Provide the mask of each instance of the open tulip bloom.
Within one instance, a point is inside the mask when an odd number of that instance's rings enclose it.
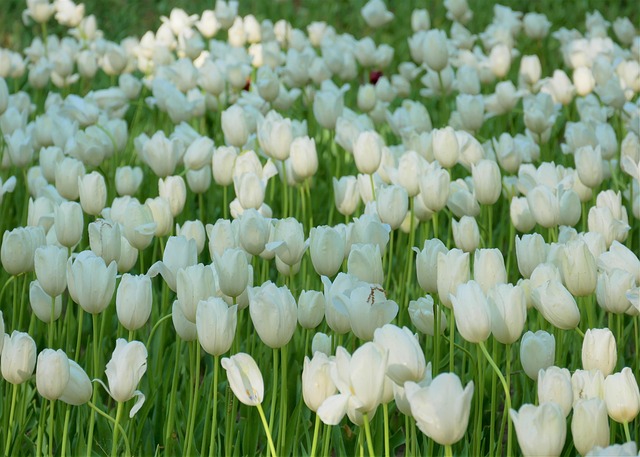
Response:
[[[0,451],[7,455],[172,455],[450,456],[638,454],[640,421],[640,12],[634,2],[570,2],[571,28],[565,10],[540,1],[535,13],[517,2],[507,7],[490,0],[444,0],[441,8],[427,8],[419,0],[241,2],[237,0],[191,1],[186,9],[159,7],[167,2],[147,2],[147,8],[102,8],[97,0],[1,0],[0,30]]]

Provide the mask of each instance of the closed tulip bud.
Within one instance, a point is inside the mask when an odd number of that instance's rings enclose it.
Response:
[[[523,330],[527,315],[526,297],[524,290],[521,286],[514,286],[510,284],[499,284],[488,290],[488,302],[491,318],[491,331],[498,342],[505,344],[512,344],[520,338]]]
[[[241,148],[247,141],[250,132],[248,127],[247,116],[242,108],[237,105],[233,105],[222,112],[221,121],[225,142],[229,145]]]
[[[522,336],[520,346],[520,361],[525,372],[533,381],[537,380],[539,370],[544,369],[554,364],[555,350],[555,338],[550,334],[544,331],[540,330],[535,333],[528,331]]]
[[[45,292],[37,280],[30,283],[29,298],[31,308],[35,315],[42,321],[46,323],[50,323],[52,319],[52,297]],[[57,295],[53,304],[53,320],[59,319],[62,308],[62,295]]]
[[[367,174],[374,174],[380,165],[382,157],[382,150],[384,146],[384,142],[378,133],[374,131],[364,131],[359,134],[355,142],[354,147],[353,154],[357,169],[360,173]]]
[[[433,130],[431,135],[433,152],[435,158],[443,168],[452,168],[457,162],[459,155],[459,145],[455,130],[449,126],[442,129],[437,129]]]
[[[164,237],[169,235],[173,228],[173,217],[169,201],[161,197],[146,199],[145,204],[150,209],[155,225],[154,235],[158,237]]]
[[[84,212],[90,215],[96,216],[100,214],[104,208],[106,203],[107,191],[104,177],[99,173],[95,171],[82,177],[78,177],[78,184],[80,203]]]
[[[387,299],[384,291],[376,285],[360,282],[355,288],[339,297],[338,300],[342,302],[348,313],[352,332],[359,338],[366,341],[372,340],[376,329],[391,322],[397,315],[399,308],[396,302]]]
[[[130,196],[136,193],[142,183],[143,177],[143,173],[141,167],[134,167],[127,166],[123,167],[120,167],[116,169],[115,179],[116,191],[119,196],[129,195]]]
[[[586,370],[600,370],[605,377],[610,375],[615,367],[618,359],[618,352],[616,346],[616,339],[612,332],[606,327],[601,329],[588,329],[584,335],[584,339],[582,342],[582,367]]]
[[[118,261],[121,253],[121,234],[119,224],[114,222],[102,219],[98,219],[94,222],[90,222],[88,227],[90,248],[94,253],[102,258],[107,263],[114,261]]]
[[[491,318],[487,299],[478,283],[473,280],[457,286],[456,295],[450,294],[450,299],[452,304],[455,317],[456,326],[459,332],[464,339],[472,343],[477,343],[485,341],[489,336],[491,332]]]
[[[222,366],[226,371],[229,385],[240,402],[249,406],[255,406],[262,403],[264,396],[264,384],[261,372],[255,361],[249,354],[243,353],[238,353],[228,358],[224,357],[221,361]]]
[[[258,126],[257,134],[260,145],[267,156],[275,160],[285,161],[289,156],[289,152],[293,138],[292,128],[290,119],[285,119],[276,111],[271,110],[264,119]],[[233,144],[237,147],[242,145]]]
[[[176,289],[178,301],[180,302],[181,308],[186,318],[191,322],[195,323],[197,306],[200,301],[216,295],[215,290],[214,272],[212,266],[206,266],[201,264],[184,267],[178,270],[177,275]]]
[[[547,257],[548,247],[543,238],[540,234],[534,232],[534,234],[519,236],[516,237],[516,256],[519,270],[524,279],[528,279],[538,265],[545,262]]]
[[[502,188],[502,182],[500,170],[497,163],[491,160],[482,160],[472,166],[472,175],[476,197],[480,204],[491,205],[497,202],[501,194]]]
[[[431,336],[435,336],[435,316],[434,301],[432,297],[428,295],[417,300],[410,301],[408,309],[411,321],[415,328],[422,333]],[[439,333],[442,334],[447,327],[447,321],[445,313],[439,308],[440,319],[439,322]]]
[[[259,209],[264,202],[266,186],[265,181],[260,178],[256,173],[248,172],[235,177],[234,178],[234,188],[239,202],[243,209]]]
[[[467,253],[475,251],[478,247],[480,243],[480,235],[478,226],[475,218],[468,216],[463,216],[459,221],[453,220],[453,226],[452,228],[454,241],[457,248],[461,249],[463,252]]]
[[[226,219],[218,219],[215,224],[206,224],[206,230],[209,241],[209,250],[211,258],[213,258],[215,253],[221,254],[228,248],[237,247],[237,240],[236,229],[237,225]]]
[[[592,294],[596,288],[597,277],[596,262],[587,245],[583,240],[579,239],[570,241],[561,248],[560,259],[560,269],[564,283],[569,291],[575,296],[586,296]]]
[[[116,310],[119,322],[129,331],[133,331],[138,329],[145,325],[148,320],[151,313],[153,301],[151,280],[149,276],[145,275],[136,276],[128,274],[124,274],[117,289],[116,296]]]
[[[228,306],[226,302],[221,298],[217,297],[212,297],[200,301],[197,306],[196,317],[196,324],[198,339],[200,344],[207,353],[216,356],[223,354],[229,350],[236,332],[237,320],[237,313],[238,305]]]
[[[82,162],[71,157],[65,157],[62,161],[57,164],[55,175],[55,187],[61,196],[69,200],[75,200],[79,198],[78,178],[85,175],[85,168]]]
[[[303,290],[300,294],[298,301],[298,321],[303,328],[310,329],[316,328],[323,321],[325,310],[325,298],[322,292],[312,290],[306,291]]]
[[[211,170],[208,168],[202,168],[198,170],[187,170],[187,183],[189,188],[193,193],[198,194],[202,194],[206,192],[209,188],[211,184]]]
[[[580,221],[582,208],[579,196],[573,189],[569,189],[565,190],[559,189],[558,193],[559,211],[560,209],[559,225],[574,226]]]
[[[97,256],[91,251],[83,251],[76,256],[75,260],[70,258],[67,263],[67,280],[70,297],[87,312],[91,314],[98,314],[104,310],[109,304],[115,290],[116,274],[117,267],[115,262],[113,261],[107,266],[102,258]]]
[[[300,262],[307,248],[308,244],[304,239],[304,232],[302,224],[294,218],[286,218],[278,221],[276,227],[274,237],[274,241],[270,242],[266,245],[267,249],[275,252],[278,258],[287,265],[292,266]]]
[[[312,341],[311,350],[312,354],[315,354],[315,352],[321,352],[329,357],[332,353],[332,337],[322,332],[318,332],[314,334]]]
[[[605,401],[599,398],[593,398],[586,400],[580,400],[573,406],[573,414],[571,422],[571,429],[574,446],[581,455],[587,455],[595,446],[606,447],[609,443],[610,430]]]
[[[601,271],[598,275],[596,290],[596,296],[598,305],[606,311],[617,314],[626,313],[630,306],[629,302],[626,298],[626,292],[634,287],[635,280],[634,276],[629,270],[617,268],[613,268],[611,272]]]
[[[387,350],[388,354],[386,374],[395,384],[402,385],[407,381],[418,382],[423,379],[426,368],[426,362],[424,354],[421,348],[417,337],[406,327],[401,328],[391,324],[387,324],[382,327],[375,330],[373,341]]]
[[[580,312],[574,298],[568,290],[564,287],[560,281],[552,279],[535,288],[532,292],[532,297],[535,307],[543,316],[546,320],[559,329],[568,330],[575,328],[580,323]]]
[[[442,241],[437,238],[434,238],[429,240],[425,240],[423,249],[419,252],[417,248],[413,248],[416,253],[416,273],[419,285],[426,293],[434,293],[438,292],[437,285],[438,252],[445,254],[448,252],[446,247]]]
[[[312,227],[309,236],[309,250],[312,263],[316,273],[322,276],[333,277],[341,267],[345,254],[346,241],[341,233],[337,229],[327,226]]]
[[[459,376],[453,373],[442,373],[434,378],[430,384],[424,387],[412,382],[408,382],[404,385],[406,396],[410,404],[412,414],[420,430],[436,442],[442,445],[450,445],[462,439],[467,429],[474,388],[473,381],[469,382],[463,390]]]
[[[528,232],[535,227],[536,222],[531,213],[528,202],[527,197],[515,197],[511,199],[510,208],[510,213],[511,221],[517,231],[524,232]]]
[[[238,239],[240,244],[245,251],[252,255],[259,255],[264,251],[266,243],[269,241],[270,227],[270,223],[260,212],[252,208],[244,211],[239,219],[238,232]]]
[[[236,148],[232,146],[219,146],[214,150],[212,157],[212,171],[214,180],[218,185],[227,186],[233,183],[233,171],[238,154]]]
[[[330,129],[335,129],[337,120],[344,110],[344,94],[341,90],[331,89],[322,89],[314,96],[313,111],[314,115],[317,121],[323,128]]]
[[[574,406],[580,400],[598,398],[604,401],[604,376],[600,370],[582,370],[578,369],[573,373],[571,378],[573,391]]]
[[[177,333],[180,338],[185,341],[195,341],[197,338],[197,328],[195,323],[187,319],[179,300],[175,300],[172,305],[172,322]]]
[[[62,294],[66,288],[67,282],[65,271],[65,267],[67,262],[67,250],[53,245],[39,247],[35,250],[34,263],[36,275],[41,288],[51,297],[55,297]]]
[[[136,389],[142,377],[147,369],[147,350],[143,343],[136,341],[128,342],[124,339],[120,338],[116,342],[116,347],[113,352],[111,358],[106,367],[106,373],[108,380],[109,388],[105,388],[113,399],[119,402],[125,402],[136,396],[137,400],[129,414],[131,419],[143,405],[145,400],[145,395],[140,391]]]
[[[166,200],[169,204],[171,215],[176,218],[183,210],[186,200],[186,195],[187,189],[184,180],[181,176],[168,176],[163,179],[159,179],[158,184],[159,196]]]
[[[424,206],[434,212],[440,211],[446,206],[449,194],[450,176],[446,169],[438,167],[433,167],[420,177],[419,184],[420,192],[417,197],[421,199]]]
[[[544,185],[539,185],[530,190],[527,195],[527,199],[530,211],[535,221],[543,227],[548,228],[554,227],[558,225],[560,218],[560,207],[558,199],[552,189]]]
[[[255,329],[263,342],[272,348],[279,348],[287,344],[293,336],[297,323],[297,306],[294,298],[288,288],[284,287],[279,288],[269,280],[260,287],[254,287],[249,290],[250,313]]]
[[[80,205],[76,202],[63,202],[55,209],[54,224],[56,236],[59,243],[68,248],[75,246],[81,239],[84,227],[82,209]]]
[[[484,115],[485,105],[484,100],[481,95],[459,94],[456,98],[456,105],[457,111],[462,128],[469,132],[477,132],[482,126],[484,119]]]
[[[314,139],[305,136],[296,138],[292,141],[290,149],[290,157],[291,165],[294,175],[298,180],[302,181],[315,175],[318,169],[318,158]]]
[[[210,163],[214,147],[214,142],[210,138],[202,136],[192,142],[186,150],[183,159],[185,167],[190,170],[199,170]]]
[[[599,145],[595,149],[591,146],[584,146],[578,148],[575,152],[576,171],[581,182],[586,186],[593,188],[597,188],[602,182],[604,178],[604,174],[602,156]]]
[[[15,385],[21,384],[30,378],[34,370],[36,363],[36,356],[37,352],[36,345],[32,337],[25,333],[14,330],[11,335],[3,334],[4,342],[2,348],[2,355],[0,359],[0,367],[3,378],[8,382]]]
[[[560,455],[564,446],[566,437],[566,421],[560,406],[553,402],[549,402],[536,406],[529,404],[522,405],[518,412],[512,409],[510,411],[510,417],[514,424],[521,451],[525,457],[545,455],[551,457]]]
[[[423,42],[423,54],[426,65],[432,70],[436,72],[442,71],[448,65],[448,56],[447,37],[444,31],[435,29],[433,29],[426,32]]]
[[[336,208],[340,214],[347,216],[353,215],[360,200],[360,195],[357,186],[357,178],[354,176],[344,176],[339,179],[333,176],[333,183],[334,199]]]
[[[456,292],[459,285],[469,281],[469,254],[457,249],[453,249],[445,253],[439,252],[437,260],[437,287],[438,295],[443,305],[449,308],[452,306],[450,298],[450,295]]]
[[[540,369],[537,380],[538,390],[538,397],[540,405],[546,402],[553,402],[560,406],[566,418],[569,414],[573,404],[573,390],[571,380],[571,375],[568,369],[552,366],[545,369]]]
[[[408,210],[408,195],[406,190],[402,187],[398,185],[382,186],[377,193],[377,209],[381,222],[389,224],[393,230],[398,229],[404,220]]]
[[[88,402],[91,398],[93,391],[91,382],[85,371],[74,360],[68,360],[69,368],[69,378],[62,394],[58,399],[70,405],[78,406]]]
[[[217,273],[219,286],[222,293],[233,298],[237,297],[246,289],[248,282],[248,264],[246,255],[240,248],[231,248],[225,250],[222,255],[214,253],[214,260],[215,268]]]
[[[336,393],[337,389],[331,377],[331,363],[327,355],[322,352],[314,352],[312,359],[305,356],[302,374],[302,392],[305,405],[315,413],[325,400]]]
[[[382,263],[382,257],[380,251],[379,246],[374,244],[358,244],[352,244],[347,263],[348,273],[365,282],[375,284],[382,284],[384,281],[384,275]]]
[[[619,423],[627,423],[633,421],[640,412],[640,393],[637,381],[630,367],[624,367],[621,372],[609,375],[605,378],[604,385],[604,399],[606,403],[607,411],[610,418]],[[5,339],[5,348],[6,346],[6,337]]]
[[[503,256],[500,250],[496,249],[477,249],[474,254],[474,280],[478,283],[486,294],[494,285],[503,284],[507,282],[507,274]]]
[[[38,356],[37,360],[36,377],[36,384],[38,392],[41,396],[50,400],[56,400],[62,396],[69,381],[70,377],[70,367],[69,360],[66,354],[63,350],[44,349]]]
[[[44,230],[40,227],[21,227],[8,231],[4,231],[0,253],[3,268],[11,275],[17,275],[34,269],[34,262],[35,250],[40,246],[45,244]]]
[[[196,249],[196,254],[195,259],[203,251],[206,240],[206,234],[204,224],[199,220],[193,220],[191,221],[185,221],[183,225],[176,224],[176,228],[175,232],[177,236],[186,238],[188,244],[192,239],[195,243]]]

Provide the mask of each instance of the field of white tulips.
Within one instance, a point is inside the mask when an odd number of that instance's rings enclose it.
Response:
[[[258,2],[216,1],[205,11],[170,9],[166,16],[146,18],[154,28],[115,38],[133,21],[124,8],[102,19],[88,5],[62,0],[8,0],[8,14],[18,7],[22,21],[0,16],[0,251],[0,452],[7,456],[513,456],[638,456],[640,435],[640,139],[640,37],[638,17],[612,16],[620,5],[574,14],[570,2],[552,11],[519,11],[487,1],[447,0],[427,10],[411,1],[314,2],[311,14],[302,1]]]

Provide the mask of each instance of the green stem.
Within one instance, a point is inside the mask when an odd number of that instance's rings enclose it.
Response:
[[[277,456],[275,448],[270,431],[270,430],[265,417],[264,412],[260,403],[259,402],[256,406],[258,410],[265,432],[267,436],[270,452],[272,457],[276,457]]]
[[[312,444],[310,455],[311,457],[315,457],[315,454],[317,445],[320,426],[321,424],[320,417],[316,414],[315,420],[314,431],[313,439]]]
[[[287,389],[288,371],[287,348],[287,344],[281,348],[281,367],[282,371],[280,399],[280,427],[278,435],[278,443],[277,450],[280,456],[282,454],[282,449],[286,435],[287,429],[287,419],[288,415],[287,406]]]
[[[38,428],[36,446],[36,455],[41,457],[42,453],[42,446],[44,431],[46,404],[44,397],[43,399],[40,412],[40,417],[38,423]]]
[[[370,425],[367,413],[363,413],[363,419],[364,425],[368,451],[371,457],[376,455],[374,451],[372,438],[371,437]]]
[[[384,430],[384,441],[385,457],[390,457],[389,432],[389,421],[388,404],[384,402],[383,407]]]
[[[509,387],[502,373],[498,367],[493,359],[488,352],[483,342],[481,340],[478,344],[488,362],[489,362],[502,384],[504,389],[506,402],[506,406],[507,410],[511,410],[511,398],[510,394]],[[507,455],[511,455],[511,442],[510,438],[511,434],[510,427],[508,430]],[[506,357],[510,357],[509,352]],[[506,420],[510,422],[510,418]]]
[[[117,408],[114,428],[113,431],[112,446],[111,453],[111,457],[117,457],[118,441],[118,435],[120,422],[123,410],[124,402],[118,401],[117,404]]]
[[[55,400],[49,400],[49,432],[48,455],[51,457],[53,456],[53,439],[54,417],[54,408]]]
[[[17,393],[19,386],[18,384],[12,384],[12,394],[10,410],[9,417],[9,422],[8,427],[6,431],[5,456],[10,455],[9,450],[11,449],[13,424],[14,418],[16,401],[17,397]]]
[[[146,342],[146,347],[150,347],[151,342],[154,335],[161,323],[162,323],[172,318],[172,313],[169,313],[169,314],[165,316],[158,320],[151,330],[149,334],[149,336]]]
[[[444,453],[445,457],[453,457],[453,454],[451,445],[445,445],[445,451]]]
[[[284,218],[288,217],[289,211],[288,190],[287,192],[288,186],[287,175],[285,163],[286,162],[282,161],[282,169],[283,173],[282,178],[282,184],[283,206],[283,210],[282,217]]]
[[[627,421],[623,421],[623,426],[625,434],[626,442],[630,442],[631,440],[629,425]]]
[[[209,457],[213,457],[215,454],[215,448],[217,432],[217,401],[218,385],[219,363],[219,355],[214,355],[214,369],[212,391],[212,397],[213,407],[212,418],[211,433],[209,453]]]
[[[49,348],[53,348],[53,343],[55,331],[55,322],[54,318],[55,308],[55,297],[51,297],[51,314],[50,321],[48,327],[48,334],[47,343]]]
[[[449,371],[454,373],[454,351],[455,329],[455,320],[453,311],[451,308],[449,315],[450,323],[449,321],[450,326],[449,339]]]
[[[494,370],[492,374],[491,383],[491,406],[490,429],[490,436],[489,438],[490,452],[493,452],[493,446],[495,442],[495,424],[496,414],[497,398],[496,394],[497,380],[497,376]],[[495,361],[497,355],[497,343],[495,338],[492,343],[492,355]]]
[[[94,402],[87,402],[87,405],[96,412],[111,422],[116,426],[116,422],[115,419],[95,406]],[[125,443],[126,455],[129,456],[131,455],[130,446],[127,436],[123,427],[119,424],[117,424],[117,428],[118,427]]]
[[[275,417],[275,409],[276,405],[277,395],[278,375],[279,370],[278,365],[278,357],[279,353],[277,348],[272,349],[273,359],[273,381],[272,385],[273,393],[271,400],[270,410],[269,425],[269,433],[273,433],[273,428]]]
[[[186,445],[185,455],[191,455],[191,448],[193,440],[193,434],[195,426],[196,412],[199,393],[200,378],[200,361],[201,349],[200,343],[196,341],[191,344],[195,344],[195,369],[192,373],[193,387],[193,395],[190,400],[190,406],[189,411],[190,417],[187,435],[185,439]]]
[[[71,410],[69,405],[65,403],[65,418],[63,428],[63,432],[61,452],[61,456],[67,455],[66,449],[67,447],[68,432],[70,417]]]
[[[165,432],[165,441],[164,445],[167,450],[167,455],[172,455],[171,451],[173,442],[172,438],[175,415],[175,407],[177,390],[179,369],[181,358],[181,345],[182,341],[178,335],[176,338],[176,345],[171,389],[169,405],[168,420],[167,426]]]
[[[372,192],[372,201],[376,201],[375,185],[374,182],[373,174],[369,174],[371,186]]]
[[[99,349],[98,351],[100,340],[99,342],[98,318],[98,314],[92,314],[93,340],[93,372],[94,378],[99,378]],[[95,414],[90,414],[89,431],[87,442],[87,457],[91,457],[92,453],[93,438],[95,423]],[[97,389],[93,389],[92,402],[95,404],[97,397]]]

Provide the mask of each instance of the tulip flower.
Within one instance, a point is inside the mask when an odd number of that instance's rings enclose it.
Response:
[[[101,380],[98,380],[105,388],[111,397],[118,402],[125,402],[136,396],[137,400],[135,404],[130,411],[129,416],[131,418],[138,412],[143,405],[145,400],[145,395],[140,391],[136,389],[142,377],[145,373],[147,369],[147,350],[143,343],[136,341],[128,342],[122,338],[116,340],[116,347],[113,351],[111,360],[107,363],[106,370],[109,387],[107,388]]]
[[[316,328],[323,320],[325,311],[325,298],[323,293],[318,291],[313,290],[305,291],[303,290],[300,294],[298,301],[298,321],[303,328],[310,329]]]
[[[45,349],[38,354],[36,373],[36,384],[38,392],[40,395],[50,400],[56,400],[62,396],[70,379],[70,367],[69,360],[66,353],[62,350]]]
[[[122,277],[116,293],[116,310],[119,321],[123,327],[130,331],[136,330],[145,325],[148,320],[152,310],[152,286],[150,277],[146,275],[140,275],[136,276],[125,273]]]
[[[571,429],[574,446],[581,455],[587,455],[595,446],[606,447],[609,443],[610,430],[605,401],[599,398],[593,398],[585,400],[580,400],[573,406],[573,414],[571,422]]]
[[[39,247],[35,250],[34,263],[36,276],[42,290],[52,297],[56,297],[62,294],[66,288],[67,284],[67,280],[65,272],[65,268],[67,261],[67,250],[53,245]]]
[[[90,380],[85,371],[74,360],[68,360],[69,368],[69,378],[63,391],[61,396],[58,399],[70,405],[82,405],[90,400],[93,392],[93,388]]]
[[[243,249],[250,254],[255,256],[260,254],[264,251],[266,243],[269,241],[270,229],[270,223],[260,212],[252,208],[245,210],[239,218],[238,233],[238,240]]]
[[[177,297],[179,301],[185,317],[191,322],[195,323],[196,317],[196,309],[200,300],[205,300],[212,296],[215,296],[215,292],[214,271],[212,266],[206,266],[202,264],[198,264],[179,269],[177,275]]]
[[[173,324],[177,334],[182,340],[189,342],[197,340],[197,327],[195,323],[186,318],[179,300],[175,300],[172,305],[172,311],[171,315]]]
[[[308,245],[308,240],[304,241],[304,232],[302,224],[294,218],[288,218],[277,221],[274,240],[265,245],[267,249],[275,252],[277,257],[283,262],[292,267],[300,261]]]
[[[107,189],[104,176],[95,171],[82,177],[78,177],[78,186],[80,202],[83,211],[90,215],[96,216],[100,214],[106,205]]]
[[[292,337],[297,324],[297,308],[295,299],[287,287],[278,288],[272,281],[268,281],[261,286],[249,288],[250,313],[255,329],[263,342],[272,348],[280,348],[288,343]]]
[[[108,267],[103,259],[97,256],[92,251],[83,251],[74,259],[69,259],[67,263],[67,280],[70,297],[87,312],[91,314],[98,314],[106,309],[110,302],[115,290],[116,274],[117,265],[113,260]]]
[[[342,347],[337,348],[334,368],[331,369],[331,376],[340,394],[328,397],[318,409],[317,413],[325,424],[337,425],[346,413],[352,422],[358,425],[363,425],[363,414],[373,416],[382,399],[385,377],[385,369],[387,361],[387,353],[382,347],[372,342],[368,342],[361,346],[351,355]]]
[[[571,410],[573,403],[573,392],[571,380],[571,375],[567,369],[552,366],[545,369],[540,370],[537,378],[538,386],[538,397],[540,405],[546,402],[554,402],[561,407],[566,418]]]
[[[474,254],[474,259],[473,276],[475,281],[478,282],[484,292],[488,293],[490,289],[496,285],[507,283],[507,274],[503,256],[499,249],[477,249]]]
[[[34,260],[35,250],[39,247],[45,244],[45,234],[42,227],[20,227],[10,231],[8,230],[4,232],[0,251],[0,255],[3,268],[11,275],[17,275],[34,269]]]
[[[426,435],[441,445],[449,446],[463,438],[467,428],[474,389],[474,384],[471,380],[463,390],[459,376],[453,373],[442,373],[433,379],[429,385],[422,387],[413,382],[406,382],[404,385],[406,396],[410,404],[412,414],[415,419],[420,430]]]
[[[226,371],[229,385],[239,401],[248,406],[256,406],[262,403],[264,396],[264,385],[262,375],[255,361],[250,355],[243,353],[238,353],[228,358],[224,357],[221,361],[222,366]]]
[[[441,301],[444,306],[451,308],[452,304],[450,299],[450,295],[456,292],[458,285],[465,283],[469,280],[469,254],[457,249],[453,249],[446,253],[439,252],[437,259],[437,291]]]
[[[537,287],[532,292],[532,298],[534,301],[534,305],[547,321],[559,329],[567,330],[575,328],[580,323],[580,313],[575,300],[569,291],[558,281],[552,279]]]
[[[450,294],[450,299],[452,304],[455,317],[456,327],[464,339],[473,343],[477,343],[485,341],[489,336],[491,332],[491,319],[489,307],[487,299],[478,283],[473,280],[457,286],[456,295]]]
[[[249,269],[246,255],[240,248],[233,248],[224,250],[222,256],[214,252],[214,262],[220,289],[222,293],[233,298],[237,298],[247,287],[249,278]]]
[[[347,269],[348,273],[365,282],[376,284],[382,284],[384,280],[384,276],[381,253],[378,245],[372,244],[358,244],[352,244],[347,263]]]
[[[386,374],[393,382],[401,386],[407,381],[418,382],[423,379],[426,368],[426,362],[425,357],[417,337],[406,327],[400,328],[391,324],[387,324],[382,327],[375,330],[373,341],[383,347],[388,351],[388,356]]]
[[[410,317],[412,323],[418,331],[430,336],[435,336],[435,318],[434,301],[432,297],[428,295],[417,300],[410,301],[408,309]],[[439,333],[442,334],[447,327],[447,323],[446,316],[443,310],[439,308],[439,324]]]
[[[102,257],[106,264],[114,261],[118,262],[120,257],[122,248],[121,243],[122,238],[119,224],[115,222],[102,219],[97,219],[96,221],[89,223],[88,228],[90,248],[96,255]]]
[[[455,246],[465,252],[472,252],[476,250],[480,244],[480,236],[478,224],[474,217],[463,216],[459,221],[453,220],[452,229]]]
[[[571,378],[573,393],[574,406],[580,400],[595,398],[599,398],[604,400],[604,377],[601,371],[596,369],[597,370],[577,370],[573,373]]]
[[[560,406],[553,402],[548,402],[537,406],[525,404],[517,411],[510,409],[510,415],[515,427],[519,445],[525,457],[543,455],[552,457],[560,455],[564,446],[566,435],[566,423],[564,415]]]
[[[350,291],[348,295],[344,294],[337,297],[337,300],[342,301],[348,313],[352,332],[359,338],[366,341],[372,340],[375,330],[392,321],[398,313],[399,308],[396,302],[387,299],[384,290],[374,284],[362,283]]]
[[[316,412],[325,400],[334,394],[337,389],[331,377],[331,363],[327,355],[321,352],[315,352],[311,360],[305,356],[302,374],[302,391],[303,399],[307,407],[312,411]]]
[[[498,284],[489,290],[488,297],[488,305],[491,317],[491,332],[498,341],[504,344],[511,344],[518,340],[524,328],[527,314],[526,299],[524,289],[520,286],[514,286],[510,284]]]
[[[228,306],[224,300],[218,297],[212,297],[206,300],[202,300],[198,303],[196,313],[196,324],[198,339],[204,350],[211,355],[218,356],[228,351],[231,347],[232,342],[235,335],[237,323],[237,313],[238,305]]]
[[[416,253],[416,273],[419,285],[426,293],[433,293],[437,292],[438,262],[438,252],[445,254],[448,252],[446,247],[442,241],[437,238],[434,238],[429,240],[425,240],[423,250],[418,252],[418,248],[413,248]]]
[[[604,399],[606,404],[608,415],[617,422],[624,424],[633,421],[636,416],[640,413],[640,393],[637,380],[630,367],[624,367],[621,372],[607,376],[604,381]]]
[[[338,230],[332,227],[326,226],[319,226],[311,228],[309,236],[309,250],[312,263],[315,271],[322,276],[332,277],[340,269],[345,253],[345,240]]]
[[[610,329],[605,328],[603,329],[588,329],[585,333],[582,346],[582,365],[585,370],[599,369],[605,378],[612,373],[617,362],[617,352],[616,339]]]
[[[531,379],[536,380],[540,369],[544,369],[554,364],[555,352],[555,338],[550,334],[544,331],[540,330],[535,333],[528,331],[522,336],[520,346],[520,361],[525,372]]]
[[[160,273],[170,289],[176,292],[177,284],[177,275],[179,270],[197,264],[197,248],[195,240],[186,238],[185,236],[172,236],[168,238],[163,255],[163,260],[155,263],[150,267],[147,275],[153,277]]]
[[[0,359],[0,367],[3,378],[8,382],[15,385],[21,384],[30,378],[36,365],[36,345],[32,337],[25,333],[14,330],[11,335],[4,334],[4,342],[2,348],[2,355]]]

